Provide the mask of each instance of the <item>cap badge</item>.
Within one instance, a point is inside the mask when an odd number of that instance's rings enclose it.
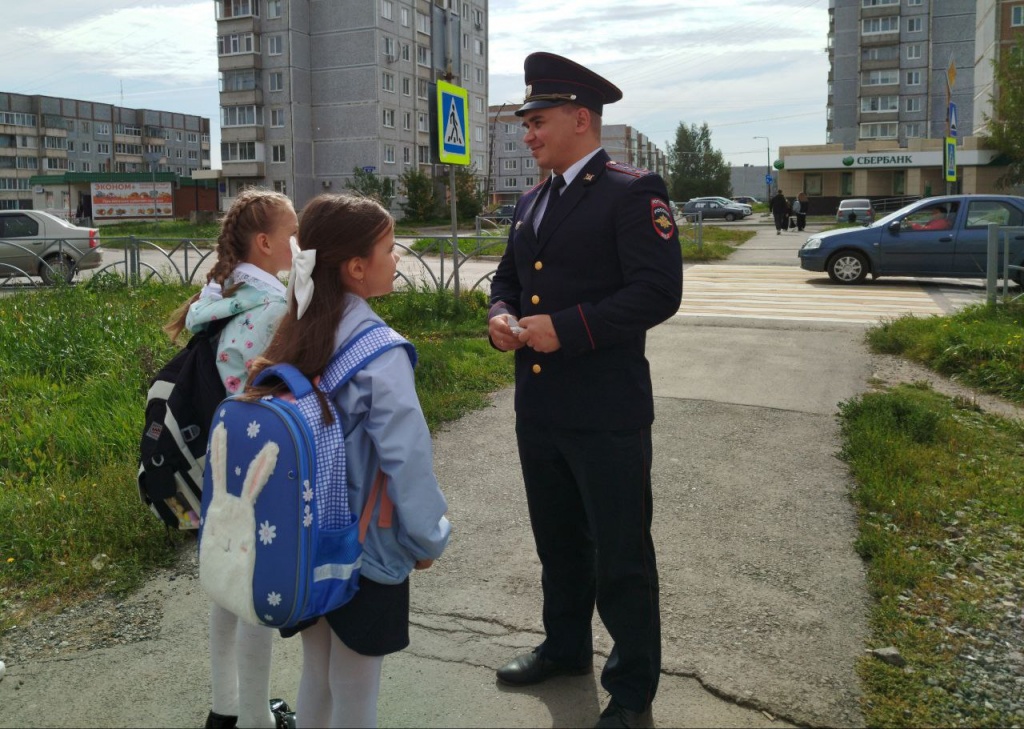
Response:
[[[524,99],[529,99],[532,95],[532,84],[530,84],[526,86],[524,94]]]

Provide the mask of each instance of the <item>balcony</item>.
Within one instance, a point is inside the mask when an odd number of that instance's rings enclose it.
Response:
[[[220,93],[220,106],[262,106],[263,102],[262,90],[258,89],[249,89],[251,90],[233,91],[225,91]]]
[[[230,162],[222,161],[222,175],[225,177],[252,177],[261,178],[265,176],[265,163],[256,161],[246,161]]]
[[[262,69],[261,57],[259,53],[238,53],[236,54],[224,55],[218,56],[218,70],[222,72],[229,71],[247,69]]]
[[[239,126],[237,127],[222,127],[222,142],[232,142],[255,141],[262,142],[265,137],[265,130],[263,126]]]

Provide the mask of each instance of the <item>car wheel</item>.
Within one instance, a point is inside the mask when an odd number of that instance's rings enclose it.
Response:
[[[735,220],[735,216],[731,213],[727,213],[724,217],[725,220],[731,222]]]
[[[827,272],[832,281],[844,284],[855,284],[860,283],[866,278],[868,271],[868,262],[864,255],[855,251],[844,251],[831,258],[827,265]]]
[[[59,254],[54,254],[44,259],[44,264],[40,268],[40,275],[44,284],[49,285],[53,285],[60,281],[67,283],[71,281],[75,271],[75,267],[73,261],[67,256]]]

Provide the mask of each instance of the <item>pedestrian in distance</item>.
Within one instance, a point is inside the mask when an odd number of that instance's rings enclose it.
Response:
[[[788,230],[789,224],[789,216],[791,212],[790,205],[783,192],[780,188],[770,202],[770,209],[774,219],[777,235],[780,235],[782,230]]]
[[[518,112],[525,129],[524,142],[541,168],[552,169],[553,175],[518,201],[505,252],[492,281],[488,333],[494,347],[515,353],[516,438],[533,533],[542,568],[544,642],[496,671],[499,682],[515,686],[535,684],[562,675],[581,675],[593,672],[592,618],[595,605],[615,644],[600,676],[610,699],[596,726],[648,726],[662,666],[657,563],[652,539],[651,434],[654,396],[645,348],[646,331],[678,312],[682,290],[681,249],[664,182],[657,175],[612,161],[600,145],[602,106],[622,99],[622,91],[593,71],[552,53],[533,53],[525,60],[526,95]]]
[[[803,232],[806,226],[806,221],[809,208],[809,199],[806,192],[801,191],[798,195],[792,206],[793,211],[796,221],[796,227],[799,232]]]
[[[416,393],[412,362],[403,347],[388,350],[366,364],[332,396],[343,425],[349,493],[338,496],[349,499],[351,512],[362,513],[378,471],[386,477],[386,492],[393,507],[389,527],[378,506],[364,539],[358,591],[350,601],[325,615],[281,633],[287,637],[299,632],[302,642],[303,662],[297,698],[297,724],[301,727],[372,727],[377,725],[377,704],[384,655],[404,649],[409,643],[410,572],[429,568],[446,546],[450,532],[446,502],[433,471],[431,437]],[[395,251],[394,220],[385,209],[372,199],[346,195],[319,195],[303,208],[290,284],[296,296],[268,348],[253,366],[253,377],[270,364],[291,363],[311,380],[321,375],[335,353],[364,330],[383,323],[366,300],[391,293],[399,255]],[[261,388],[249,388],[248,393],[259,397]]]
[[[252,188],[238,194],[222,221],[216,248],[217,260],[207,276],[207,285],[180,308],[165,329],[174,340],[184,328],[195,334],[218,320],[229,318],[217,341],[217,369],[225,388],[225,396],[241,391],[250,376],[250,366],[270,341],[278,323],[287,310],[286,289],[276,274],[291,267],[290,238],[298,232],[297,215],[289,198],[274,191]],[[270,729],[294,726],[294,715],[285,701],[269,698],[273,629],[251,625],[211,601],[209,623],[209,643],[211,666],[212,706],[205,725],[207,729],[229,729],[236,726]]]

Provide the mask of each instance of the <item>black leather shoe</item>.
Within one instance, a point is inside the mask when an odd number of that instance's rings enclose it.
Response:
[[[601,714],[595,728],[628,728],[641,727],[645,728],[652,727],[652,714],[650,705],[642,712],[634,711],[618,704],[613,698]]]
[[[576,676],[589,674],[593,672],[592,665],[577,667],[561,664],[543,657],[538,651],[517,657],[497,671],[497,677],[500,682],[507,684],[520,686],[540,683],[556,676],[565,675]]]

